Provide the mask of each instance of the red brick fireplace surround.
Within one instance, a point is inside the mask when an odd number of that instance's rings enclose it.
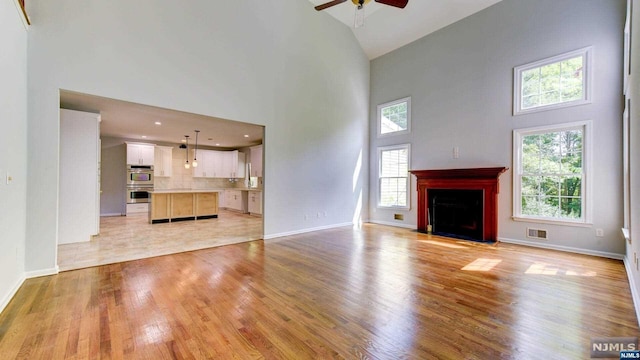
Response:
[[[427,227],[429,224],[428,210],[430,202],[429,191],[431,189],[472,190],[483,190],[483,222],[482,239],[477,240],[493,242],[497,240],[498,226],[497,219],[499,184],[499,176],[509,168],[503,167],[494,167],[492,168],[450,169],[430,170],[412,170],[409,172],[417,177],[418,205],[418,215],[417,224],[419,232],[427,232]]]

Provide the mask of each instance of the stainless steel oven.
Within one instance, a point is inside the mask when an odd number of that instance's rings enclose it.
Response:
[[[131,204],[136,203],[149,203],[150,195],[148,191],[153,190],[153,187],[128,187],[126,192],[127,196],[127,203]]]
[[[131,165],[127,165],[127,187],[141,186],[146,187],[153,187],[154,183],[154,175],[153,166]]]

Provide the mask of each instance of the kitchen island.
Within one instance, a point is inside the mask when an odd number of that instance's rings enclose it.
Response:
[[[218,194],[221,190],[189,189],[171,189],[169,190],[157,190],[149,191],[149,223],[153,224],[163,222],[218,218]]]

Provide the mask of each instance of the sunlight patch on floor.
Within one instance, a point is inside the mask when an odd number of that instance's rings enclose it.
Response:
[[[542,262],[534,262],[525,272],[525,274],[542,275],[561,275],[563,274],[569,276],[579,276],[592,277],[597,276],[597,272],[593,271],[585,271],[583,272],[571,270],[562,270],[557,266],[550,264]]]
[[[461,270],[466,271],[490,271],[502,261],[501,259],[478,258],[472,262],[463,267]]]

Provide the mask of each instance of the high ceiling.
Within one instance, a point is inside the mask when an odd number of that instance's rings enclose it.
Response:
[[[356,29],[354,27],[354,19],[356,6],[349,0],[322,11],[326,13],[318,16],[328,15],[332,16],[351,28],[356,38],[369,58],[373,59],[394,50],[483,9],[497,3],[502,0],[409,0],[408,5],[403,9],[396,8],[380,4],[372,1],[365,6],[365,15],[364,26]],[[328,2],[330,0],[308,0],[315,6]]]

